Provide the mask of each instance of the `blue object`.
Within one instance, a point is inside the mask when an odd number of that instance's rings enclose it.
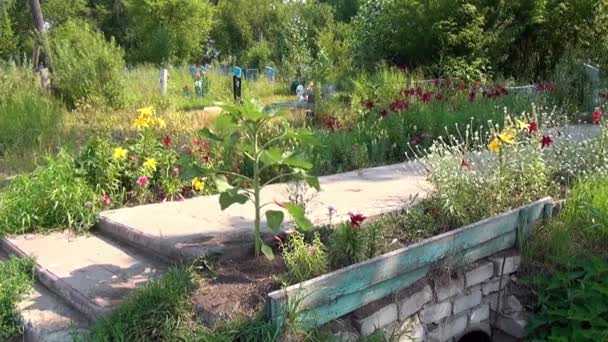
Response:
[[[196,77],[195,76],[197,72],[197,69],[195,65],[190,65],[189,70],[190,73],[192,77]]]
[[[245,75],[247,80],[257,80],[257,74],[258,70],[256,69],[246,69],[246,75]]]
[[[275,81],[276,73],[274,69],[274,68],[267,66],[264,69],[265,77],[270,81]]]
[[[243,77],[242,76],[242,69],[239,67],[235,66],[234,69],[234,75],[239,78]]]

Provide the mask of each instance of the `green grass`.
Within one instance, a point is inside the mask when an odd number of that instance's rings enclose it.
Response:
[[[132,293],[126,302],[106,317],[99,319],[92,331],[91,341],[123,341],[133,342],[156,341],[179,341],[192,340],[194,331],[192,313],[191,296],[194,285],[193,275],[186,269],[178,268],[171,270],[160,278],[149,282]]]
[[[11,258],[9,260],[0,263],[0,340],[5,341],[12,337],[22,333],[22,327],[17,306],[33,285],[33,261],[29,259]]]

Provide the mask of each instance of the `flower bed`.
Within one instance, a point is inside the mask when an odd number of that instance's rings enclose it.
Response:
[[[302,326],[309,329],[316,327],[349,313],[369,303],[409,286],[429,273],[435,265],[444,262],[456,266],[466,264],[518,245],[528,236],[531,228],[538,220],[552,215],[553,202],[549,197],[523,207],[512,210],[502,214],[420,242],[371,259],[274,292],[270,293],[266,310],[268,318],[280,326],[287,319],[286,314],[297,307]]]

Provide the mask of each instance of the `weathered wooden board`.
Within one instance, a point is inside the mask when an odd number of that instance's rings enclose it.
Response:
[[[545,206],[552,199],[546,198],[521,208],[515,209],[505,213],[423,241],[364,262],[344,268],[270,294],[267,309],[269,318],[279,324],[284,320],[284,313],[297,304],[304,327],[309,328],[317,326],[351,312],[369,303],[406,287],[427,274],[428,270],[440,262],[456,264],[468,263],[514,246],[523,226],[527,227],[534,221],[542,217]]]

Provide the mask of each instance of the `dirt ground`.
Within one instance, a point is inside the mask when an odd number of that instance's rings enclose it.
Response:
[[[201,281],[200,286],[195,295],[195,306],[199,320],[206,325],[212,327],[222,321],[253,316],[263,311],[267,294],[280,288],[281,284],[274,277],[286,272],[286,267],[282,258],[277,256],[273,261],[269,261],[264,256],[247,260],[237,261],[221,261],[211,266],[211,271],[205,272],[206,276]]]

